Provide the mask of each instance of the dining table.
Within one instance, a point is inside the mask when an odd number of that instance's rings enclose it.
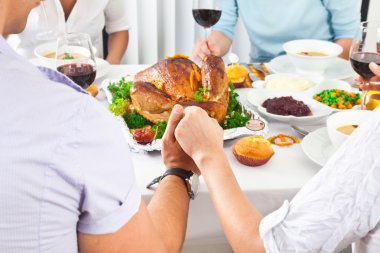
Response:
[[[300,189],[304,185],[320,170],[321,166],[311,161],[303,152],[300,143],[287,147],[273,146],[275,154],[268,163],[259,167],[250,167],[240,164],[235,158],[231,149],[237,139],[224,141],[224,150],[237,180],[242,190],[254,207],[264,216],[279,208],[285,200],[291,200]],[[191,200],[188,221],[185,244],[182,252],[233,252],[228,244],[217,216],[206,185],[200,176],[199,192],[195,199]],[[132,160],[137,181],[144,200],[147,204],[155,192],[147,189],[146,185],[166,170],[159,151],[152,152],[132,152]],[[95,84],[100,87],[105,83],[118,80],[124,76],[131,76],[147,67],[147,65],[110,65],[106,74],[96,80]],[[294,130],[289,124],[267,119],[269,131],[265,137],[277,135],[281,133],[290,135],[302,140],[303,136]],[[251,106],[246,99],[247,93],[252,89],[248,88],[237,89],[240,102],[245,106]],[[104,92],[101,88],[96,99],[107,107],[108,103]]]

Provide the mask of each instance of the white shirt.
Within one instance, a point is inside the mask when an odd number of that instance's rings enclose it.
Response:
[[[267,253],[288,253],[292,252],[303,253],[312,253],[320,252],[325,253],[338,252],[354,242],[354,253],[380,253],[380,107],[373,112],[372,118],[359,126],[345,143],[334,155],[315,177],[305,185],[290,203],[286,202],[281,208],[264,218],[260,225],[260,233]]]
[[[29,15],[26,28],[20,35],[10,35],[8,41],[18,53],[28,58],[34,58],[34,50],[37,45],[42,44],[47,42],[38,38],[38,34],[51,30],[58,33],[69,32],[81,32],[90,34],[93,45],[97,50],[97,56],[101,57],[103,53],[102,40],[102,31],[105,25],[108,34],[129,29],[128,21],[126,13],[126,0],[78,0],[73,8],[67,21],[65,21],[65,15],[60,0],[46,0],[44,4],[47,12],[48,24],[46,22],[45,16],[41,5],[33,10]]]
[[[115,232],[130,220],[137,211],[141,200],[140,192],[136,182],[128,146],[120,128],[112,115],[98,102],[77,86],[70,87],[64,84],[48,80],[44,74],[12,50],[1,36],[0,37],[0,168],[0,252],[13,253],[40,253],[44,252],[67,253],[77,252],[77,231],[90,234],[105,234]],[[57,79],[63,76],[56,75]]]

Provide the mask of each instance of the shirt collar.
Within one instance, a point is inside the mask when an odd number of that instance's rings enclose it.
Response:
[[[23,61],[26,61],[26,59],[25,59],[15,51],[13,49],[7,42],[3,36],[1,34],[0,37],[0,55],[3,54],[8,56],[12,58],[16,58]]]
[[[0,35],[0,54],[4,54],[8,51],[10,47],[2,35]]]

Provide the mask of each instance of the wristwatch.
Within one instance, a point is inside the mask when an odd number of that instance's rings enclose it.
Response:
[[[172,169],[167,169],[163,175],[156,178],[146,186],[148,189],[152,189],[152,186],[159,182],[164,178],[169,175],[174,175],[180,177],[184,182],[187,189],[187,192],[189,196],[192,200],[195,199],[196,196],[198,192],[199,184],[199,176],[190,171],[184,169],[178,168],[170,168]]]

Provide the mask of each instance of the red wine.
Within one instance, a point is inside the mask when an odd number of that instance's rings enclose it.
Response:
[[[218,10],[208,9],[193,9],[193,16],[196,21],[199,25],[205,27],[203,28],[208,28],[216,24],[219,20],[221,16],[222,12],[223,11]]]
[[[374,62],[378,64],[380,64],[380,53],[379,53],[359,52],[361,53],[355,53],[351,55],[350,60],[352,66],[355,72],[362,76],[365,79],[369,79],[374,76],[374,74],[369,68],[369,63]]]
[[[380,53],[380,42],[377,42],[377,53]]]
[[[68,77],[73,81],[84,89],[88,88],[94,81],[96,76],[96,71],[95,71],[93,66],[89,64],[75,63],[71,63],[73,64],[69,64],[63,65],[58,67],[57,70],[62,73]]]

